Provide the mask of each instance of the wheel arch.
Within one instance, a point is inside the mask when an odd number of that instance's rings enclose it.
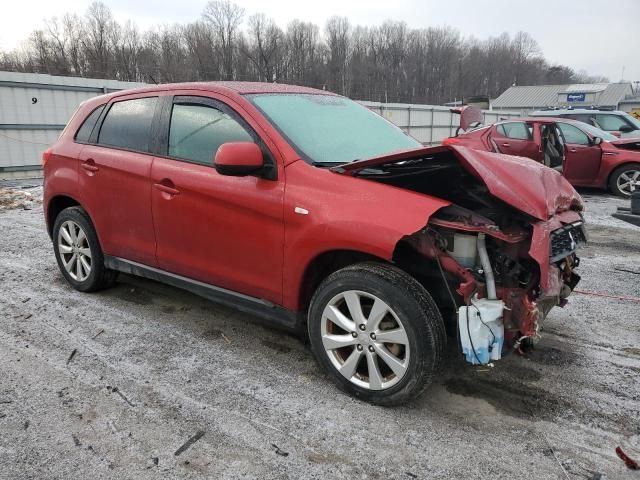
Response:
[[[302,312],[306,312],[312,297],[317,288],[323,280],[336,271],[351,265],[368,261],[390,264],[390,262],[385,259],[364,251],[347,249],[332,249],[318,254],[309,261],[304,270],[298,294],[298,310]]]
[[[64,209],[75,206],[82,206],[78,200],[69,195],[63,194],[54,196],[50,199],[46,207],[46,221],[47,231],[50,237],[52,237],[54,224],[57,217]]]
[[[636,165],[640,166],[640,161],[634,160],[627,160],[622,163],[617,165],[612,168],[607,177],[605,185],[605,188],[609,191],[611,190],[610,185],[611,187],[611,182],[615,173],[621,168],[631,165]]]

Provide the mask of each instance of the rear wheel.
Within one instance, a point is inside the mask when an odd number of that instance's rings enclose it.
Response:
[[[56,259],[61,272],[70,285],[77,290],[84,292],[94,291],[112,286],[115,282],[118,272],[104,268],[104,257],[94,228],[86,212],[81,207],[71,207],[62,211],[55,220],[53,231],[53,242]]]
[[[315,293],[310,306],[308,324],[310,343],[316,359],[334,382],[346,392],[370,402],[383,405],[399,404],[419,395],[432,380],[441,363],[446,342],[444,325],[439,312],[428,292],[413,278],[392,265],[373,263],[361,263],[337,271],[324,280]]]
[[[611,191],[615,194],[624,197],[629,197],[633,191],[640,188],[640,164],[636,163],[631,163],[620,167],[613,172],[610,178],[609,186]]]

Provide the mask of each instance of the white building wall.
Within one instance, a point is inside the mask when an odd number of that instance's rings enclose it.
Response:
[[[145,85],[141,83],[123,82],[108,80],[53,76],[49,75],[11,72],[0,72],[0,179],[40,176],[40,165],[42,152],[54,142],[81,102],[101,94]]]

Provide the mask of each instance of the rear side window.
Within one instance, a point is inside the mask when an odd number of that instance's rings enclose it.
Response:
[[[168,156],[208,165],[212,165],[214,156],[221,144],[229,142],[254,142],[252,136],[233,118],[220,110],[209,106],[190,104],[174,104],[172,112],[170,126]]]
[[[514,122],[512,123],[507,123],[501,124],[497,126],[497,131],[502,135],[508,138],[514,139],[527,140],[532,139],[532,126],[526,123],[520,122]]]
[[[93,110],[89,116],[85,120],[81,126],[78,130],[74,139],[78,142],[84,143],[88,142],[93,129],[105,105],[103,104]]]
[[[113,104],[107,114],[101,126],[98,144],[145,152],[149,150],[150,142],[150,133],[157,97],[121,101]]]

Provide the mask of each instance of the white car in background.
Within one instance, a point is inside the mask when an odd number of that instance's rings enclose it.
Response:
[[[590,108],[574,109],[552,109],[535,111],[529,115],[533,117],[558,117],[576,120],[586,123],[621,138],[640,138],[640,121],[629,114],[622,111],[593,109]]]

